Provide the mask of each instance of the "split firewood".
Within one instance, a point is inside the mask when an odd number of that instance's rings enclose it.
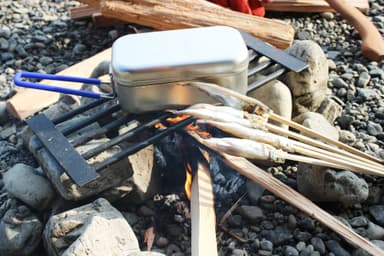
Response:
[[[105,27],[117,25],[124,23],[121,20],[109,17],[107,17],[101,14],[101,11],[99,6],[93,6],[83,5],[81,6],[72,8],[69,10],[71,19],[78,19],[91,18],[94,25],[94,26],[99,27]]]
[[[274,11],[295,12],[334,12],[335,10],[324,0],[271,0],[261,3],[267,11]],[[363,12],[367,12],[369,9],[369,4],[368,0],[349,0],[348,3],[355,7]]]
[[[96,13],[100,13],[100,9],[99,6],[93,6],[85,5],[81,5],[81,6],[70,8],[69,11],[71,19],[79,19],[91,17],[92,15]]]
[[[362,40],[361,49],[362,54],[368,59],[374,61],[380,61],[384,59],[384,40],[377,28],[374,25],[368,18],[347,1],[343,0],[326,0],[332,8],[334,8],[338,12],[349,22],[353,25],[360,35]]]
[[[192,256],[217,255],[216,228],[216,218],[214,206],[214,200],[212,184],[209,168],[209,166],[201,162],[198,162],[196,173],[193,179],[191,190],[191,242]]]
[[[292,27],[283,21],[254,16],[234,11],[209,2],[204,0],[145,0],[137,1],[107,0],[101,0],[100,5],[102,14],[128,22],[135,23],[161,30],[179,29],[203,26],[224,25],[243,30],[262,40],[271,44],[280,49],[285,49],[291,45],[294,35],[294,31]],[[80,2],[89,4],[88,0],[80,0]]]
[[[144,237],[144,243],[146,243],[147,249],[149,251],[153,250],[152,249],[153,243],[155,238],[154,227],[152,226],[150,227],[145,230]]]

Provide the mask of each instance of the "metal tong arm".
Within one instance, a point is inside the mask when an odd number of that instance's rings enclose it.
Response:
[[[28,88],[37,89],[56,92],[81,96],[92,98],[114,98],[114,95],[108,94],[102,94],[94,92],[63,87],[52,85],[42,84],[23,80],[23,78],[36,79],[40,79],[71,82],[81,83],[92,84],[100,86],[103,82],[101,80],[93,78],[87,78],[70,76],[47,74],[32,72],[22,71],[17,73],[14,77],[14,83],[18,86]]]

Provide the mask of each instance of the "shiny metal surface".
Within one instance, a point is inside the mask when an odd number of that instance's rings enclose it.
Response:
[[[211,98],[195,89],[180,85],[180,82],[193,81],[213,82],[245,94],[247,86],[248,50],[239,32],[232,28],[221,26],[208,27],[128,35],[117,40],[112,47],[112,56],[111,69],[115,88],[121,105],[124,110],[135,113],[188,105],[200,102],[214,102]]]

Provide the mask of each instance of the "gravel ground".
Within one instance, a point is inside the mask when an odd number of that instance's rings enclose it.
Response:
[[[133,26],[123,25],[107,28],[95,28],[89,20],[73,21],[68,18],[68,9],[79,4],[74,1],[43,1],[39,0],[23,1],[1,0],[0,5],[0,78],[0,111],[3,107],[3,101],[12,96],[18,89],[14,87],[11,81],[15,72],[19,70],[36,71],[48,73],[55,73],[110,46],[117,37],[133,31]],[[361,150],[372,153],[384,159],[384,62],[370,62],[363,58],[359,52],[360,42],[358,34],[339,17],[332,14],[300,14],[274,13],[269,16],[287,20],[296,30],[296,39],[311,39],[317,42],[328,55],[330,65],[329,92],[343,107],[342,115],[334,124],[353,134],[351,144]],[[250,198],[243,199],[238,210],[228,221],[233,236],[224,233],[220,234],[220,251],[222,255],[366,255],[360,250],[352,247],[322,225],[267,192],[261,197],[258,205],[253,205]],[[384,216],[377,206],[383,206],[382,193],[382,179],[375,177],[365,177],[372,190],[367,203],[343,208],[327,205],[325,207],[362,235],[382,246],[384,235]],[[36,165],[33,159],[23,146],[17,134],[23,124],[15,120],[9,119],[0,114],[0,175],[15,163],[20,162]],[[165,252],[169,255],[189,255],[187,225],[183,225],[184,229],[178,229],[173,225],[172,236],[165,235],[156,242],[159,251]],[[370,0],[371,8],[368,14],[383,35],[384,33],[384,0]],[[288,178],[295,179],[294,168],[289,167],[281,169]],[[6,195],[0,178],[0,205],[5,200]],[[246,214],[259,212],[263,211],[262,218],[256,214],[253,219]],[[136,229],[138,236],[142,239],[143,230]],[[138,216],[144,209],[138,208]],[[370,221],[378,225],[369,226]],[[35,255],[45,255],[42,251]],[[281,224],[288,223],[286,227]]]

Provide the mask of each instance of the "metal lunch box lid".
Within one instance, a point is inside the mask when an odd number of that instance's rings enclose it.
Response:
[[[182,80],[190,80],[215,75],[234,74],[245,70],[248,65],[248,53],[246,45],[241,35],[237,30],[230,27],[222,26],[213,26],[211,27],[206,27],[132,34],[124,36],[115,41],[112,47],[112,54],[111,69],[114,81],[124,86],[136,86],[148,84],[161,83]]]

